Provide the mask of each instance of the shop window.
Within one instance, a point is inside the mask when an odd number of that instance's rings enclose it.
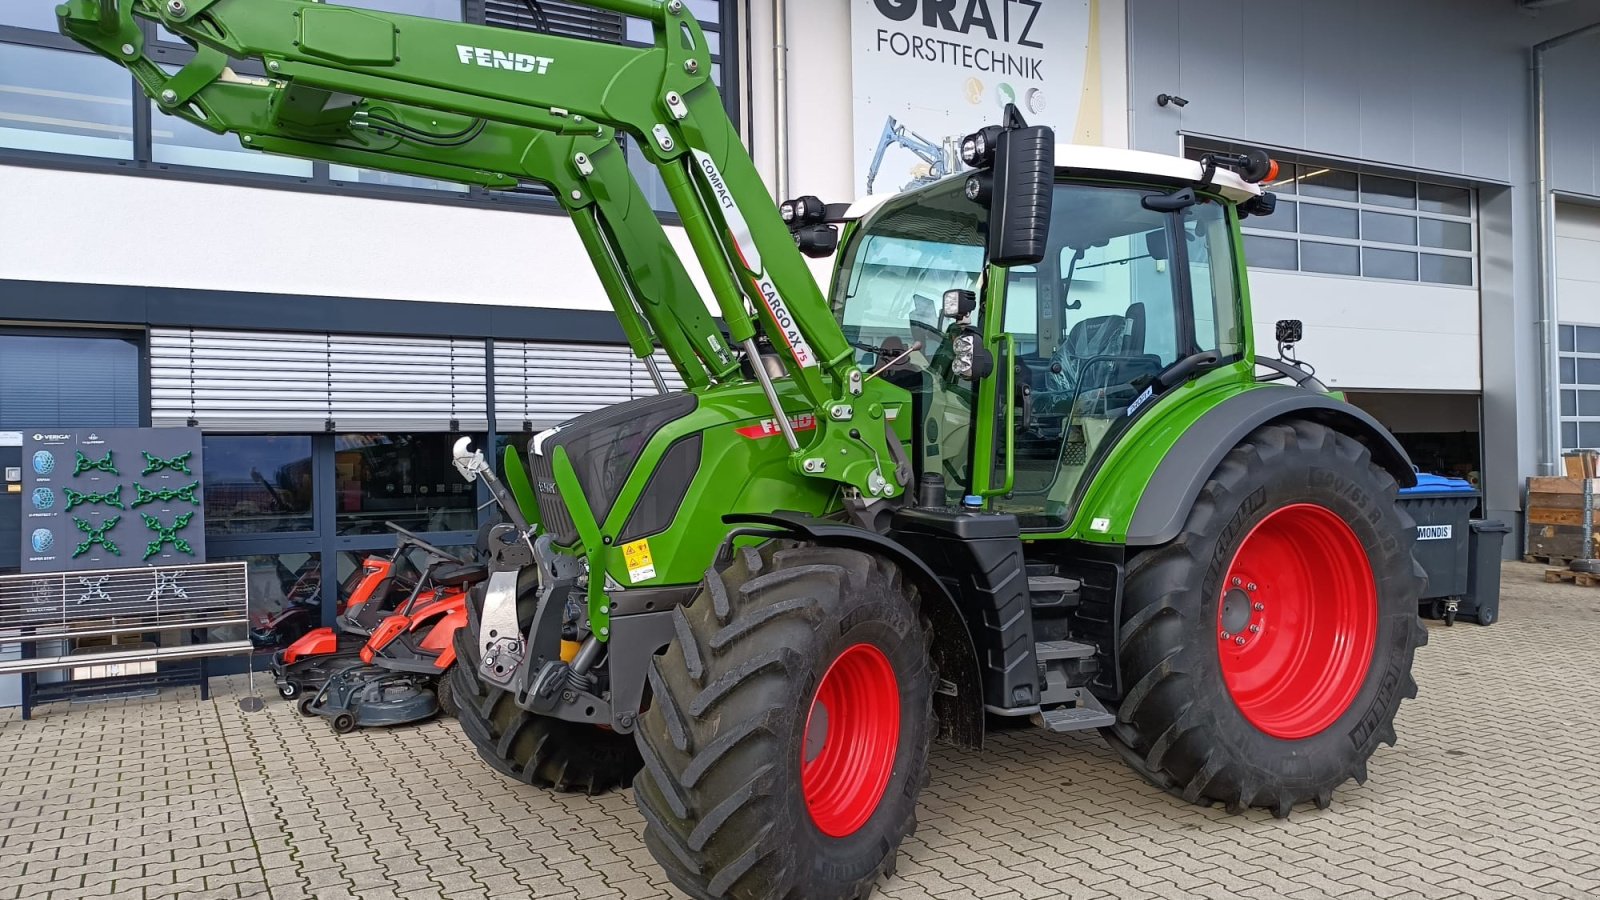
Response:
[[[242,555],[227,557],[209,557],[208,562],[243,561],[247,563],[249,599],[249,630],[252,643],[258,652],[268,652],[288,645],[310,630],[322,625],[322,574],[320,553],[290,553]]]
[[[221,169],[308,178],[313,174],[312,161],[243,149],[237,134],[216,134],[178,117],[164,115],[152,102],[151,107],[151,128],[152,158],[155,163],[214,169]]]
[[[87,53],[5,43],[0,43],[0,147],[33,151],[128,160],[134,156],[132,86],[125,70]]]
[[[314,482],[312,460],[312,439],[308,436],[260,436],[206,435],[203,439],[206,484],[204,494],[206,530],[211,536],[306,532],[313,530]]]
[[[475,530],[476,526],[476,493],[473,486],[462,479],[452,463],[452,447],[461,434],[365,433],[335,436],[335,495],[337,532],[342,535],[387,533],[386,521],[420,533]]]
[[[1563,450],[1600,449],[1600,326],[1564,324],[1559,327],[1559,360],[1561,433]]]
[[[0,431],[59,426],[137,427],[140,423],[139,349],[135,341],[115,338],[90,338],[0,334]]]

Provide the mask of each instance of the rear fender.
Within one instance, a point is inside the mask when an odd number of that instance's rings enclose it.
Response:
[[[891,558],[918,588],[924,613],[933,627],[931,654],[941,682],[935,686],[934,706],[939,719],[939,739],[965,748],[981,749],[984,736],[984,686],[972,638],[955,598],[932,569],[905,546],[886,536],[837,521],[820,519],[800,514],[776,512],[768,514],[739,514],[724,516],[724,522],[731,525],[758,525],[773,529],[772,536],[788,536],[825,546],[847,547]],[[946,683],[954,687],[953,693],[938,689]]]
[[[308,657],[331,654],[338,650],[338,638],[333,629],[328,627],[320,627],[307,633],[284,650],[283,659],[286,665]]]
[[[1370,449],[1375,463],[1390,473],[1402,487],[1416,484],[1415,472],[1405,451],[1385,427],[1362,409],[1329,395],[1286,386],[1274,386],[1244,391],[1217,403],[1183,433],[1156,466],[1135,507],[1128,527],[1127,544],[1131,546],[1153,546],[1167,543],[1177,537],[1202,487],[1228,453],[1258,427],[1276,422],[1299,420],[1317,422],[1355,438]]]

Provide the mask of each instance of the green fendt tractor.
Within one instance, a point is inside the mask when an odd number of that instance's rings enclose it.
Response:
[[[656,46],[638,48],[358,10],[304,0],[73,0],[58,9],[64,33],[128,68],[160,109],[260,150],[494,188],[542,183],[574,220],[634,353],[665,352],[688,388],[586,414],[532,439],[524,501],[543,526],[536,542],[506,526],[491,538],[496,563],[460,641],[457,689],[466,734],[496,769],[528,783],[595,792],[633,781],[649,848],[676,884],[695,897],[853,898],[867,893],[910,833],[934,738],[976,748],[1000,719],[1060,732],[1095,728],[1149,781],[1190,801],[1287,812],[1305,800],[1325,807],[1392,731],[1421,631],[1412,523],[1396,505],[1396,487],[1414,479],[1405,453],[1376,421],[1327,392],[1300,366],[1256,356],[1238,221],[1271,212],[1270,161],[1255,153],[1193,161],[1135,152],[1064,146],[1014,113],[963,142],[970,174],[846,207],[803,198],[778,206],[767,193],[715,91],[705,37],[681,0],[594,0],[594,6],[650,21]],[[721,314],[711,316],[627,166],[618,134],[661,175]],[[194,60],[170,74],[145,47],[157,23],[195,45]],[[837,276],[825,297],[801,257],[838,250]],[[259,61],[261,76],[237,74],[230,59]]]

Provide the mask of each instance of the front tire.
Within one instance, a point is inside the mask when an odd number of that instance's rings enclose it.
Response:
[[[467,596],[467,623],[455,632],[456,661],[440,682],[442,690],[456,708],[455,716],[482,759],[506,777],[537,787],[593,795],[628,785],[641,764],[632,737],[595,726],[534,714],[517,705],[514,695],[480,678],[479,625],[481,620],[482,590],[476,587]],[[536,574],[531,570],[518,580],[519,625],[525,632],[532,620],[538,586]],[[444,688],[444,679],[453,682]]]
[[[1395,744],[1394,718],[1401,700],[1417,695],[1411,670],[1415,649],[1427,641],[1416,611],[1424,576],[1412,558],[1415,524],[1397,504],[1397,484],[1355,439],[1315,423],[1296,421],[1260,427],[1230,452],[1205,484],[1179,536],[1169,544],[1141,553],[1128,566],[1119,648],[1125,697],[1106,739],[1136,771],[1158,786],[1194,804],[1224,803],[1233,812],[1257,805],[1283,818],[1300,801],[1328,807],[1334,789],[1351,779],[1366,781],[1368,760],[1380,743]]]
[[[803,898],[811,900],[864,897],[882,873],[892,872],[899,845],[915,828],[916,799],[927,778],[934,678],[916,592],[891,562],[854,550],[772,542],[759,549],[744,549],[724,572],[710,571],[694,602],[673,612],[677,641],[651,664],[652,700],[636,732],[645,767],[635,783],[637,804],[646,823],[645,843],[675,885],[696,898]]]

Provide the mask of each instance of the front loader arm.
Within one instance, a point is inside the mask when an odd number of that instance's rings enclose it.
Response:
[[[657,36],[654,48],[637,48],[335,6],[306,0],[72,0],[57,9],[64,33],[127,67],[162,110],[217,132],[237,132],[246,147],[504,189],[528,179],[548,184],[573,217],[633,349],[642,354],[651,348],[647,324],[691,386],[737,377],[738,369],[615,145],[612,129],[626,131],[661,174],[734,342],[752,349],[758,321],[780,354],[806,408],[820,423],[804,448],[791,439],[794,470],[861,489],[867,497],[897,496],[903,488],[879,464],[892,457],[882,428],[860,428],[851,401],[862,391],[862,373],[710,82],[710,60],[699,24],[679,0],[593,0],[591,5],[650,20]],[[195,60],[171,77],[145,56],[138,17],[155,21],[197,45]],[[229,58],[260,58],[266,78],[239,78],[226,65]],[[777,392],[768,392],[777,412],[783,409]]]

